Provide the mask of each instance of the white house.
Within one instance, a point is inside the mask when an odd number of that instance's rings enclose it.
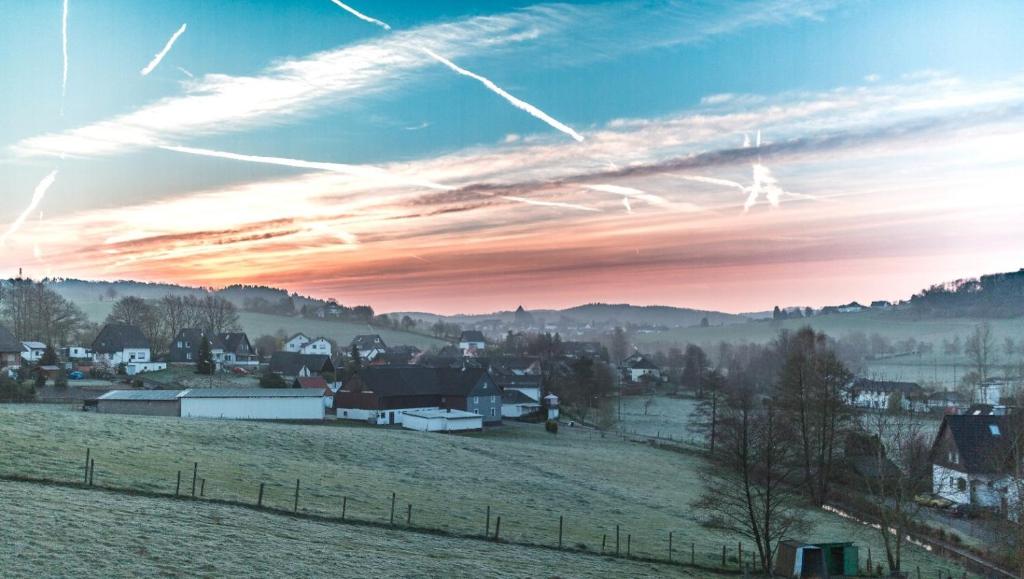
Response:
[[[624,378],[630,382],[636,383],[644,379],[651,380],[661,380],[660,368],[644,356],[638,352],[623,360],[621,367]]]
[[[481,331],[475,330],[468,330],[462,332],[459,339],[459,349],[463,351],[463,355],[468,355],[475,352],[480,352],[484,350],[486,346],[485,339]]]
[[[923,391],[918,383],[874,380],[865,378],[857,378],[848,385],[844,397],[847,404],[854,407],[879,410],[888,409],[891,401],[897,399],[902,409],[911,409],[911,400],[923,398]]]
[[[483,416],[475,413],[451,409],[430,409],[432,410],[405,411],[402,426],[412,430],[432,432],[450,432],[483,430]]]
[[[326,338],[318,337],[318,338],[311,340],[302,346],[299,352],[303,354],[314,355],[322,355],[333,356],[333,349],[331,343]]]
[[[541,403],[518,390],[510,389],[505,389],[502,394],[502,402],[501,413],[503,418],[518,418],[536,413],[542,408]]]
[[[91,350],[82,346],[70,346],[62,349],[62,352],[67,360],[76,360],[91,359],[93,354]]]
[[[297,353],[301,353],[304,346],[312,341],[311,339],[302,333],[297,333],[286,341],[282,348],[283,351]]]
[[[185,390],[179,397],[182,417],[260,420],[323,420],[325,411],[324,392],[316,388],[204,388]]]
[[[354,347],[362,359],[370,361],[387,352],[387,346],[380,335],[372,334],[374,335],[357,335],[351,342],[350,347]]]
[[[140,363],[147,363],[151,361],[151,356],[149,340],[138,327],[125,324],[106,324],[92,344],[93,360],[98,364],[114,367],[121,364]]]
[[[23,341],[21,356],[24,360],[31,363],[35,363],[42,359],[46,349],[46,344],[35,341]]]
[[[961,505],[972,505],[998,511],[1008,517],[1017,518],[1020,508],[1020,481],[1013,475],[1018,471],[1014,464],[1014,424],[1008,415],[946,415],[931,450],[933,469],[932,486],[935,494]]]
[[[973,401],[975,404],[996,405],[1000,404],[1001,398],[1009,395],[1009,388],[1007,384],[999,381],[986,381],[975,388]]]

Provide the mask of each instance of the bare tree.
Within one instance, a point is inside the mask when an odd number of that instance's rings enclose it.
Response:
[[[964,352],[969,358],[980,381],[986,380],[989,376],[990,369],[995,355],[995,345],[990,324],[986,322],[977,325],[972,333],[965,342]]]
[[[239,326],[238,314],[233,303],[226,299],[215,295],[207,295],[202,300],[202,324],[205,329],[212,334],[217,334],[237,330]]]
[[[50,344],[65,344],[86,325],[86,316],[78,307],[41,283],[33,282],[29,280],[15,280],[4,292],[0,305],[0,315],[9,325],[11,330],[19,339],[40,341]]]
[[[616,326],[613,331],[609,348],[609,352],[613,363],[617,364],[627,357],[629,344],[627,335],[623,328]]]
[[[799,491],[794,483],[799,482],[798,469],[794,467],[796,457],[792,450],[790,429],[777,413],[771,403],[747,388],[732,388],[726,397],[727,403],[723,405],[719,451],[716,456],[718,467],[715,472],[707,477],[705,493],[696,504],[697,508],[714,519],[723,527],[755,542],[762,569],[771,572],[779,541],[807,527],[801,508]]]

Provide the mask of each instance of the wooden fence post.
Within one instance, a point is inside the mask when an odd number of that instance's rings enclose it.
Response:
[[[95,458],[90,459],[90,463],[88,481],[89,486],[93,486],[94,482],[95,462]]]
[[[738,542],[738,566],[742,568],[743,559],[743,555],[742,544],[741,542]]]
[[[627,534],[627,558],[631,558],[631,534]]]
[[[341,517],[343,522],[344,521],[346,516],[347,502],[347,497],[346,495],[343,499],[342,517]]]
[[[264,491],[264,484],[266,483],[261,482],[260,484],[258,498],[257,506],[260,507],[262,506],[262,502]]]
[[[203,497],[205,496],[205,485],[206,479],[202,477],[200,487],[200,496]]]
[[[563,524],[564,516],[560,514],[559,521],[559,525],[558,546],[560,550],[563,545]]]
[[[497,516],[496,523],[494,539],[496,542],[500,541],[500,531],[501,515]]]
[[[411,523],[412,503],[408,504],[407,519],[407,526],[411,526]]]
[[[616,526],[616,556],[619,556],[620,552],[620,529],[618,523]]]
[[[695,565],[695,543],[691,541],[691,565]]]
[[[486,520],[485,533],[485,537],[489,537],[490,520],[491,514],[491,509],[489,505],[488,504],[486,511]]]
[[[921,575],[920,566],[917,566],[916,569],[916,573],[917,579],[921,579]]]
[[[177,478],[176,485],[175,494],[176,498],[179,495],[181,479],[181,472],[179,469],[177,472]]]
[[[721,562],[723,569],[726,565],[726,557],[727,547],[723,544],[722,551],[722,560],[721,558],[722,564]]]
[[[84,478],[83,483],[88,484],[90,468],[90,460],[91,448],[87,447],[87,451],[85,461],[84,474]]]
[[[192,485],[191,493],[192,497],[196,497],[196,488],[197,478],[198,466],[198,462],[194,462]]]
[[[672,547],[673,543],[673,532],[670,531],[669,535],[668,552],[668,559],[670,563],[672,562],[673,558],[673,551]]]
[[[293,512],[297,512],[298,506],[299,497],[300,483],[300,479],[296,479],[296,485],[295,489],[294,498]]]
[[[393,492],[391,503],[390,524],[394,526],[394,519],[396,499],[396,494],[397,493]]]
[[[602,556],[605,552],[607,534],[603,534],[602,538],[601,551]]]

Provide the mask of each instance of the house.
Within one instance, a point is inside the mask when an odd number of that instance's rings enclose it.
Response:
[[[999,405],[1004,397],[1011,396],[1010,385],[1004,381],[998,380],[988,380],[983,382],[975,388],[973,395],[973,403],[978,404]]]
[[[42,359],[47,347],[44,343],[36,341],[24,341],[21,343],[22,347],[21,356],[24,361],[34,364],[38,362]]]
[[[179,395],[184,391],[178,390],[112,390],[98,397],[92,404],[87,402],[87,406],[95,405],[96,411],[100,413],[125,414],[159,416],[180,416],[180,408]]]
[[[557,420],[559,416],[559,397],[552,393],[544,397],[543,401],[546,408],[547,408],[548,420]]]
[[[624,379],[633,383],[650,380],[661,380],[660,368],[643,355],[637,352],[622,361],[620,368],[623,374]]]
[[[336,370],[330,356],[304,354],[286,351],[279,351],[272,354],[269,366],[269,372],[278,374],[287,379],[317,375],[328,373],[333,374]]]
[[[501,423],[501,391],[489,373],[483,368],[436,368],[420,366],[382,366],[364,368],[336,392],[334,405],[339,418],[366,421],[377,425],[402,424],[404,413],[411,411],[445,409],[461,410],[481,415],[484,425]]]
[[[532,326],[535,322],[533,315],[526,311],[522,305],[519,305],[513,315],[514,324],[521,328],[527,328]]]
[[[329,384],[323,376],[309,376],[307,377],[296,377],[292,384],[292,388],[299,388],[316,389],[322,392],[324,397],[324,408],[329,409],[333,407],[333,398],[335,393],[340,386],[340,384],[336,382]]]
[[[564,357],[572,359],[587,358],[596,359],[602,357],[603,351],[603,347],[599,342],[585,341],[567,341],[562,343],[562,352]]]
[[[168,361],[176,363],[198,363],[200,347],[201,343],[206,337],[205,331],[199,328],[186,328],[179,331],[172,341],[168,357]],[[211,355],[213,353],[211,343]]]
[[[102,329],[92,344],[93,360],[98,364],[113,367],[123,364],[128,365],[134,363],[147,363],[151,361],[150,342],[138,327],[125,324],[107,324]]]
[[[214,348],[221,351],[220,357],[215,356],[215,361],[230,366],[259,366],[259,360],[258,353],[250,341],[246,333],[242,332],[228,332],[218,334],[213,341]]]
[[[934,392],[927,398],[926,403],[930,411],[941,411],[945,413],[954,414],[967,407],[967,400],[959,393],[951,391]]]
[[[408,365],[417,363],[422,355],[422,351],[418,348],[414,346],[403,346],[390,347],[384,352],[375,356],[371,362],[374,365]]]
[[[69,361],[91,360],[93,355],[92,351],[82,346],[69,346],[61,349],[61,353],[64,358]]]
[[[501,410],[503,418],[518,418],[531,415],[540,411],[542,407],[541,402],[530,397],[518,390],[510,389],[505,389],[502,394],[502,405]]]
[[[323,337],[318,337],[311,340],[301,347],[300,353],[310,355],[322,355],[333,356],[333,347],[330,341]]]
[[[871,309],[875,309],[888,310],[893,308],[892,302],[884,300],[876,300],[872,301],[870,305]]]
[[[312,340],[302,333],[297,333],[286,341],[281,349],[286,352],[300,353],[303,347]]]
[[[1015,476],[1017,470],[1014,445],[1020,429],[1014,416],[977,414],[979,415],[945,415],[931,450],[931,460],[933,467],[932,486],[935,494],[958,504],[976,506],[995,510],[1016,516],[1019,506],[1019,482]]]
[[[461,333],[458,344],[459,348],[463,353],[463,355],[472,355],[478,352],[482,352],[486,346],[485,338],[481,332],[477,330],[468,330]]]
[[[360,358],[368,361],[372,361],[378,356],[383,354],[387,351],[387,347],[380,335],[375,334],[371,335],[358,335],[350,342],[350,351],[353,347],[358,351]]]
[[[473,413],[450,409],[433,409],[429,410],[415,410],[404,412],[402,426],[408,429],[429,432],[445,432],[478,431],[483,429],[483,416]]]
[[[0,326],[0,368],[20,368],[22,361],[21,353],[22,351],[22,344],[13,334],[10,330],[3,326]]]
[[[322,390],[314,388],[200,388],[183,391],[179,397],[182,418],[211,418],[257,420],[322,420],[324,416],[324,394]]]
[[[855,301],[848,304],[839,306],[835,309],[839,313],[857,313],[863,311],[866,307]]]
[[[865,378],[855,378],[847,387],[845,398],[848,405],[860,408],[875,409],[889,409],[891,401],[895,400],[902,409],[910,409],[912,399],[918,398],[924,393],[919,384],[912,382],[884,381]]]

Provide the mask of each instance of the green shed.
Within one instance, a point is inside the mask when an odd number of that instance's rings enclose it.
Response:
[[[859,551],[857,546],[850,542],[843,542],[841,543],[819,543],[815,545],[823,551],[826,568],[830,577],[856,576],[859,572]]]

